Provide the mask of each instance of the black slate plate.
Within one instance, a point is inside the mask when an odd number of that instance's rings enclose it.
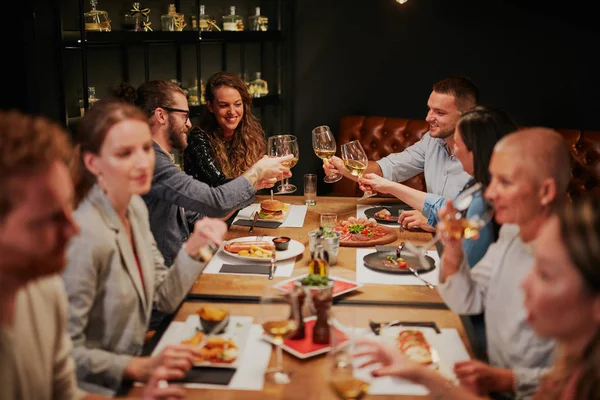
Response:
[[[387,261],[387,257],[390,256],[396,257],[396,251],[382,251],[368,254],[363,259],[364,264],[366,267],[376,271],[395,274],[407,274],[412,275],[412,272],[407,269],[401,269],[397,267],[384,266],[383,261]],[[429,268],[423,268],[421,267],[417,256],[403,252],[402,258],[419,273],[425,273],[431,271],[435,268],[435,261],[429,256],[425,256],[430,265]]]
[[[378,223],[385,224],[397,224],[398,210],[412,210],[413,208],[408,205],[404,204],[397,204],[393,205],[390,205],[370,208],[364,211],[366,218],[374,218]],[[389,220],[375,217],[374,214],[384,209],[386,209],[395,217],[393,220]]]

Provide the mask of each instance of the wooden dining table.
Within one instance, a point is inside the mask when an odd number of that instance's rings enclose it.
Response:
[[[217,400],[228,400],[232,399],[259,400],[269,399],[302,400],[337,399],[330,386],[328,380],[332,363],[331,358],[324,354],[305,359],[300,359],[293,356],[284,351],[283,362],[284,367],[292,372],[292,378],[290,384],[280,385],[265,381],[262,391],[218,389],[187,389],[187,399]],[[347,326],[352,323],[354,327],[368,329],[368,324],[371,319],[388,322],[393,320],[412,321],[434,321],[440,329],[449,328],[456,329],[463,342],[468,353],[472,358],[473,352],[459,315],[449,310],[350,304],[337,304],[332,307],[333,315],[337,316],[340,323]],[[260,312],[260,304],[252,304],[225,302],[209,303],[218,307],[227,309],[231,315],[250,316],[254,318],[255,324]],[[207,303],[195,301],[183,302],[173,321],[185,321],[189,315],[195,314],[198,309]],[[405,395],[373,395],[369,394],[364,399],[423,399],[423,396]],[[134,387],[128,395],[139,396],[141,392],[141,387]],[[273,349],[269,363],[271,367],[276,365],[276,353]]]
[[[356,215],[358,204],[377,205],[398,203],[398,199],[386,198],[370,198],[359,202],[357,197],[345,197],[319,196],[315,206],[309,206],[302,227],[281,227],[273,229],[255,227],[251,234],[248,227],[232,225],[226,237],[227,240],[248,236],[287,236],[305,245],[305,252],[296,258],[292,276],[299,276],[307,273],[310,256],[308,241],[308,232],[319,228],[321,213],[335,213],[338,217],[338,221]],[[336,298],[337,302],[352,304],[385,304],[447,308],[437,290],[420,285],[390,285],[366,284],[359,289]],[[190,291],[188,299],[199,299],[225,300],[233,298],[240,300],[257,301],[267,284],[273,284],[289,278],[275,278],[270,282],[266,276],[218,274],[201,274]],[[330,268],[330,274],[342,278],[356,281],[356,248],[340,246],[336,265]],[[398,239],[389,245],[398,245],[402,242],[410,241],[416,244],[423,244],[432,238],[431,233],[421,231],[417,232],[397,229]],[[303,196],[278,196],[279,200],[291,204],[304,204]],[[267,196],[257,196],[257,203],[269,197]]]
[[[367,328],[370,320],[385,321],[399,320],[406,321],[434,321],[439,327],[456,329],[469,355],[477,357],[481,354],[476,345],[474,331],[468,318],[462,317],[448,309],[436,289],[431,289],[424,285],[394,285],[366,284],[358,289],[334,298],[333,310],[349,310],[346,315],[352,314],[357,328]],[[210,304],[227,309],[231,315],[258,317],[260,310],[259,300],[266,287],[290,278],[275,277],[272,281],[266,276],[221,274],[205,274],[198,277],[186,299],[175,314],[166,320],[146,346],[144,354],[150,354],[172,321],[184,321],[204,304]],[[306,359],[299,359],[284,352],[284,364],[295,372],[291,384],[279,385],[265,382],[262,391],[219,389],[188,389],[188,399],[217,399],[221,400],[236,399],[332,399],[337,398],[327,382],[331,363],[329,357],[322,355]],[[336,213],[338,221],[356,215],[358,204],[373,205],[397,204],[399,200],[390,198],[370,198],[359,202],[357,197],[317,197],[316,205],[308,207],[303,227],[281,227],[274,229],[255,227],[251,234],[248,226],[231,226],[225,240],[251,236],[287,236],[303,244],[306,250],[295,259],[292,277],[307,274],[309,259],[308,232],[319,228],[321,213]],[[356,249],[351,247],[340,247],[336,265],[330,267],[330,275],[356,281]],[[416,244],[423,244],[432,238],[432,234],[421,231],[417,232],[397,228],[398,238],[389,245],[397,245],[404,241],[411,241]],[[279,200],[294,205],[304,205],[303,196],[278,196]],[[377,398],[421,399],[423,396],[374,396],[369,394],[366,399]],[[140,395],[141,389],[136,386],[127,395]],[[270,366],[275,364],[275,350],[271,354]],[[257,196],[257,204],[269,196]]]

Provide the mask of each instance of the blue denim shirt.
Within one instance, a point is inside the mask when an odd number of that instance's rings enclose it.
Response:
[[[422,172],[424,173],[427,187],[427,192],[449,198],[453,196],[466,184],[470,177],[464,170],[459,160],[449,151],[448,146],[444,139],[434,138],[427,132],[420,140],[400,153],[393,153],[377,161],[381,168],[383,177],[396,182],[402,182],[413,177]]]

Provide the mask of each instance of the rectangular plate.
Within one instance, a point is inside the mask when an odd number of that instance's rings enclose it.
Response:
[[[439,354],[435,346],[438,333],[433,328],[425,327],[406,326],[400,325],[392,326],[381,329],[380,336],[383,341],[393,346],[397,349],[398,347],[396,340],[399,333],[406,330],[414,330],[422,332],[430,347],[430,352],[433,363],[428,365],[434,369],[438,369],[440,360]]]
[[[312,330],[316,321],[316,316],[312,316],[304,319],[306,332],[305,338],[296,340],[288,339],[284,340],[282,347],[283,350],[301,359],[305,359],[329,352],[332,348],[330,344],[316,344],[312,342]],[[349,339],[345,333],[340,329],[343,328],[337,321],[334,321],[335,332],[339,342],[342,346],[349,343]],[[263,339],[271,343],[273,343],[272,337],[263,333]]]
[[[352,291],[364,286],[363,284],[342,278],[333,276],[328,277],[334,281],[333,298]],[[294,285],[295,281],[300,280],[309,274],[304,274],[278,283],[273,286],[277,289],[286,292],[290,290]]]
[[[247,345],[249,334],[253,321],[253,317],[239,316],[231,316],[225,332],[216,336],[234,340],[239,350],[236,360],[231,363],[198,362],[194,363],[195,368],[204,366],[209,367],[237,369],[242,355]],[[176,325],[176,329],[171,329],[170,325],[167,330],[152,353],[153,356],[159,354],[162,349],[168,345],[177,345],[182,341],[190,338],[197,332],[197,328],[201,330],[201,327],[198,314],[188,316],[187,320]],[[172,325],[177,324],[175,321]]]

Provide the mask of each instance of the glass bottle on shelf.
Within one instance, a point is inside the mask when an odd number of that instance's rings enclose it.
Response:
[[[194,83],[191,87],[188,88],[188,95],[187,97],[189,106],[196,106],[200,105],[198,82],[197,78],[196,80],[195,78]]]
[[[220,30],[220,28],[216,25],[215,21],[211,19],[211,18],[205,11],[205,6],[200,4],[199,9],[199,30],[202,31],[207,31]]]
[[[256,7],[254,16],[249,17],[249,22],[250,30],[253,31],[267,31],[268,27],[268,18],[264,16],[260,15],[260,7]]]
[[[96,92],[95,87],[91,86],[89,87],[88,88],[88,109],[92,107],[99,99],[96,96]]]
[[[144,22],[149,22],[149,15],[150,10],[146,8],[147,9],[140,9],[140,2],[134,2],[131,10],[124,15],[123,22],[123,29],[130,31],[144,31]]]
[[[261,72],[256,72],[256,78],[250,82],[248,90],[252,97],[263,97],[268,95],[268,85],[266,81],[261,78]]]
[[[186,25],[183,14],[177,12],[175,4],[171,3],[169,6],[167,14],[161,15],[161,25],[163,31],[183,31],[183,29]]]
[[[98,0],[90,0],[91,10],[85,13],[84,14],[84,22],[86,31],[103,31],[107,32],[111,31],[110,20],[106,11],[97,10]]]
[[[236,14],[236,7],[231,5],[230,10],[230,14],[222,17],[223,21],[223,31],[243,31],[244,29],[243,18],[239,15]]]

